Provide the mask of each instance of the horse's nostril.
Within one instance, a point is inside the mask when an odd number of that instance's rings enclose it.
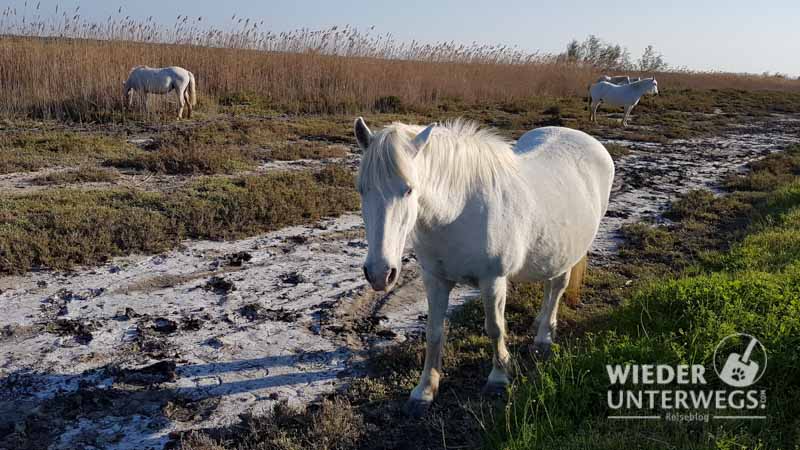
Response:
[[[394,283],[397,277],[397,269],[395,268],[391,268],[387,279],[387,285],[390,285]]]
[[[371,282],[368,271],[366,266],[362,266],[362,268],[365,278],[368,282]]]

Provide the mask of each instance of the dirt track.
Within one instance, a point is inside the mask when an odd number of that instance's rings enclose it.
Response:
[[[267,412],[276,401],[307,402],[362,373],[364,360],[370,349],[404,340],[421,332],[426,307],[413,256],[408,256],[402,285],[387,297],[378,297],[365,288],[360,269],[366,250],[360,216],[348,215],[307,227],[294,227],[237,242],[187,242],[182,248],[162,255],[119,258],[105,265],[66,273],[39,272],[0,280],[0,447],[14,448],[10,437],[13,431],[35,438],[36,448],[94,448],[127,449],[162,448],[173,431],[230,424],[243,412]],[[742,168],[745,163],[800,140],[800,120],[777,116],[768,127],[747,127],[723,136],[662,144],[619,142],[633,151],[619,162],[612,202],[592,251],[595,264],[614,257],[620,225],[658,215],[675,195],[695,187],[712,187],[725,173]],[[474,291],[458,290],[454,306],[474,296]]]

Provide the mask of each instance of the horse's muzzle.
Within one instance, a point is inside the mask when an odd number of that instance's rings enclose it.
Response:
[[[389,289],[394,285],[397,280],[399,271],[396,267],[384,267],[384,269],[373,273],[366,265],[362,267],[366,279],[375,291],[384,291]]]

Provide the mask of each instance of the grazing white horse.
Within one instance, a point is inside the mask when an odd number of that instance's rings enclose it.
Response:
[[[196,104],[196,83],[194,75],[186,69],[180,67],[152,68],[145,66],[138,66],[132,69],[124,85],[125,104],[130,108],[133,101],[131,91],[139,92],[143,97],[145,108],[147,107],[147,93],[162,94],[167,94],[173,91],[177,94],[179,103],[178,119],[182,118],[184,107],[188,107],[187,117],[191,119],[192,109]]]
[[[506,347],[504,312],[508,280],[544,281],[544,303],[538,315],[534,349],[548,355],[555,331],[558,302],[570,282],[571,273],[580,269],[607,208],[614,174],[613,161],[601,143],[581,131],[557,127],[540,128],[526,133],[513,148],[506,140],[469,122],[457,121],[427,128],[395,123],[374,135],[360,117],[355,121],[355,134],[363,153],[358,180],[369,251],[363,269],[368,282],[376,290],[390,290],[400,277],[402,254],[409,235],[420,263],[428,299],[425,364],[419,383],[411,394],[405,411],[414,416],[422,415],[435,397],[442,372],[443,324],[451,290],[459,282],[479,287],[484,302],[486,331],[493,344],[493,367],[485,389],[490,393],[504,390],[509,381],[509,354]]]
[[[648,78],[625,85],[617,85],[609,82],[603,81],[596,83],[589,88],[589,96],[590,120],[596,122],[596,113],[599,106],[603,103],[613,106],[624,107],[625,112],[624,117],[622,122],[623,126],[627,126],[630,113],[640,100],[642,96],[648,93],[658,95],[658,86],[655,78]]]

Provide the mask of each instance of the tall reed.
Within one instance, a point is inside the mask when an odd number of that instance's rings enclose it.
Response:
[[[354,112],[372,109],[379,99],[392,96],[409,108],[432,108],[444,101],[456,100],[467,103],[512,102],[533,96],[583,95],[598,72],[593,68],[566,62],[556,56],[529,52],[501,45],[401,42],[386,34],[378,34],[372,29],[362,31],[349,26],[318,30],[305,29],[278,33],[262,29],[263,23],[233,16],[225,27],[208,26],[202,17],[179,16],[172,26],[159,25],[152,17],[139,21],[123,15],[121,9],[102,23],[82,19],[79,8],[68,11],[56,6],[55,15],[41,11],[41,5],[26,4],[23,12],[7,6],[0,15],[0,104],[0,114],[80,120],[102,120],[122,108],[122,82],[132,66],[143,64],[154,66],[181,65],[196,74],[202,96],[210,102],[235,96],[254,96],[274,110],[302,113],[325,113]],[[718,73],[692,73],[684,71],[657,75],[671,88],[722,88],[800,90],[799,82],[782,78]]]

